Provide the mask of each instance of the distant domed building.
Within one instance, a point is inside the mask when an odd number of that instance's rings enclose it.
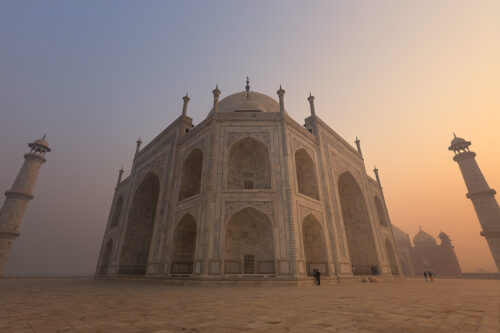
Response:
[[[374,268],[384,276],[399,275],[400,271],[388,214],[377,171],[375,180],[367,175],[358,139],[354,148],[315,115],[313,95],[308,98],[311,114],[302,126],[287,115],[284,105],[284,89],[277,91],[279,101],[261,93],[250,91],[248,80],[245,90],[231,95],[219,101],[220,89],[213,90],[213,106],[204,120],[195,127],[187,112],[189,97],[185,95],[181,116],[142,149],[138,140],[130,176],[122,180],[123,169],[120,172],[98,262],[96,276],[144,276],[153,278],[232,279],[259,278],[297,281],[311,275],[313,269],[319,269],[324,278],[371,274]]]
[[[420,228],[419,232],[414,236],[413,240],[414,246],[411,245],[409,235],[397,227],[393,226],[393,230],[395,243],[399,256],[400,264],[404,275],[410,276],[421,275],[425,271],[431,271],[439,276],[460,276],[462,273],[455,252],[454,248],[448,235],[441,231],[438,237],[442,242],[438,245],[434,237]]]

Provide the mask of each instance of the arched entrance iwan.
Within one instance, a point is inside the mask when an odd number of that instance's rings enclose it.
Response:
[[[128,221],[125,237],[121,252],[120,265],[119,274],[125,274],[143,275],[146,273],[149,253],[152,237],[159,192],[159,179],[154,173],[148,173],[137,190],[134,196]]]
[[[316,175],[316,171],[315,166],[310,156],[303,148],[296,150],[295,157],[296,170],[297,178],[298,192],[305,195],[315,199],[319,201],[319,194]]]
[[[99,270],[99,274],[106,274],[108,273],[108,269],[112,253],[113,247],[113,240],[111,239],[110,238],[106,244],[101,260],[101,264]]]
[[[174,247],[170,274],[192,274],[193,270],[195,255],[197,227],[194,217],[189,214],[185,214],[181,219],[177,225],[174,234],[173,245]]]
[[[352,269],[354,275],[372,275],[372,267],[376,267],[378,272],[380,271],[375,244],[374,236],[371,228],[367,209],[363,195],[359,186],[352,175],[348,172],[344,172],[339,178],[338,184],[339,194],[342,212]]]
[[[227,187],[230,189],[271,189],[271,172],[269,150],[265,144],[251,137],[247,137],[232,144],[229,153],[227,179]]]
[[[313,269],[318,269],[321,274],[328,274],[328,258],[325,243],[323,230],[319,222],[313,214],[309,214],[303,221],[302,230],[302,234],[307,275],[312,275]]]
[[[246,207],[237,212],[230,217],[227,223],[225,241],[224,270],[225,274],[275,274],[274,245],[272,224],[267,215],[260,211],[252,207]]]
[[[391,242],[387,239],[386,238],[385,244],[388,260],[389,258],[389,263],[391,270],[392,275],[399,275],[399,271],[396,257],[393,246],[392,246]]]
[[[203,152],[198,149],[193,149],[188,156],[184,162],[182,172],[181,179],[181,183],[179,193],[179,200],[182,200],[200,193],[202,173],[203,163]]]

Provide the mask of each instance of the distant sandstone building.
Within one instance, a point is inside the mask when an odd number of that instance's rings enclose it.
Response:
[[[463,139],[455,135],[448,149],[454,152],[453,160],[458,163],[468,191],[466,195],[472,202],[482,229],[481,236],[485,237],[496,265],[498,271],[500,271],[500,208],[495,198],[496,191],[490,188],[479,167],[475,159],[476,154],[469,149],[471,142]]]
[[[434,237],[420,229],[413,239],[414,247],[412,245],[408,234],[393,225],[392,227],[394,234],[395,243],[399,257],[402,273],[406,276],[418,276],[422,275],[424,271],[431,271],[438,276],[461,276],[462,272],[457,259],[454,248],[448,235],[441,231],[439,235],[441,242],[438,246]]]
[[[314,114],[314,97],[308,97],[311,114],[302,126],[287,115],[284,105],[284,89],[277,90],[279,101],[260,93],[251,91],[247,81],[246,89],[219,101],[220,89],[213,89],[213,106],[205,120],[195,126],[186,114],[189,98],[185,95],[182,115],[142,149],[138,140],[131,175],[123,180],[120,172],[95,275],[143,275],[154,278],[241,279],[254,277],[295,281],[306,278],[315,267],[326,277],[370,274],[373,266],[385,276],[398,275],[400,271],[389,219],[380,183],[367,176],[358,140],[356,150]]]

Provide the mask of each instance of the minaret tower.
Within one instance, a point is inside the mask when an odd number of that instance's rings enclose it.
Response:
[[[462,173],[468,192],[466,195],[472,202],[482,228],[481,235],[486,238],[488,244],[498,270],[500,271],[500,208],[495,198],[496,191],[490,188],[483,175],[475,159],[476,154],[468,149],[472,142],[457,137],[454,133],[454,137],[448,150],[454,151],[455,155],[453,158],[458,164]]]
[[[28,202],[33,198],[32,191],[42,164],[46,162],[45,154],[51,151],[44,137],[32,143],[28,144],[30,151],[24,155],[25,161],[18,174],[11,189],[5,192],[6,197],[5,201],[0,209],[0,277],[1,275],[14,239],[19,236],[18,228],[25,213]]]

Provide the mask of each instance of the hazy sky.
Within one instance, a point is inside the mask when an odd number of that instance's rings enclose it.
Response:
[[[450,234],[463,271],[495,268],[470,201],[465,196],[465,184],[448,148],[453,132],[471,141],[479,164],[490,186],[500,191],[500,1],[492,1],[205,1],[16,1],[0,1],[0,192],[9,189],[23,161],[29,142],[45,133],[53,150],[42,169],[34,193],[36,198],[30,203],[5,270],[6,274],[88,273],[94,271],[120,165],[129,172],[137,138],[141,136],[145,144],[181,114],[183,96],[188,90],[191,100],[187,113],[198,123],[207,115],[212,103],[212,90],[218,82],[223,97],[244,89],[244,78],[249,75],[252,89],[275,97],[280,83],[286,91],[285,105],[290,115],[300,123],[309,113],[307,98],[310,90],[316,98],[316,114],[351,143],[357,135],[361,140],[367,169],[379,168],[392,223],[407,231],[413,237],[419,226],[436,237],[441,229]]]

